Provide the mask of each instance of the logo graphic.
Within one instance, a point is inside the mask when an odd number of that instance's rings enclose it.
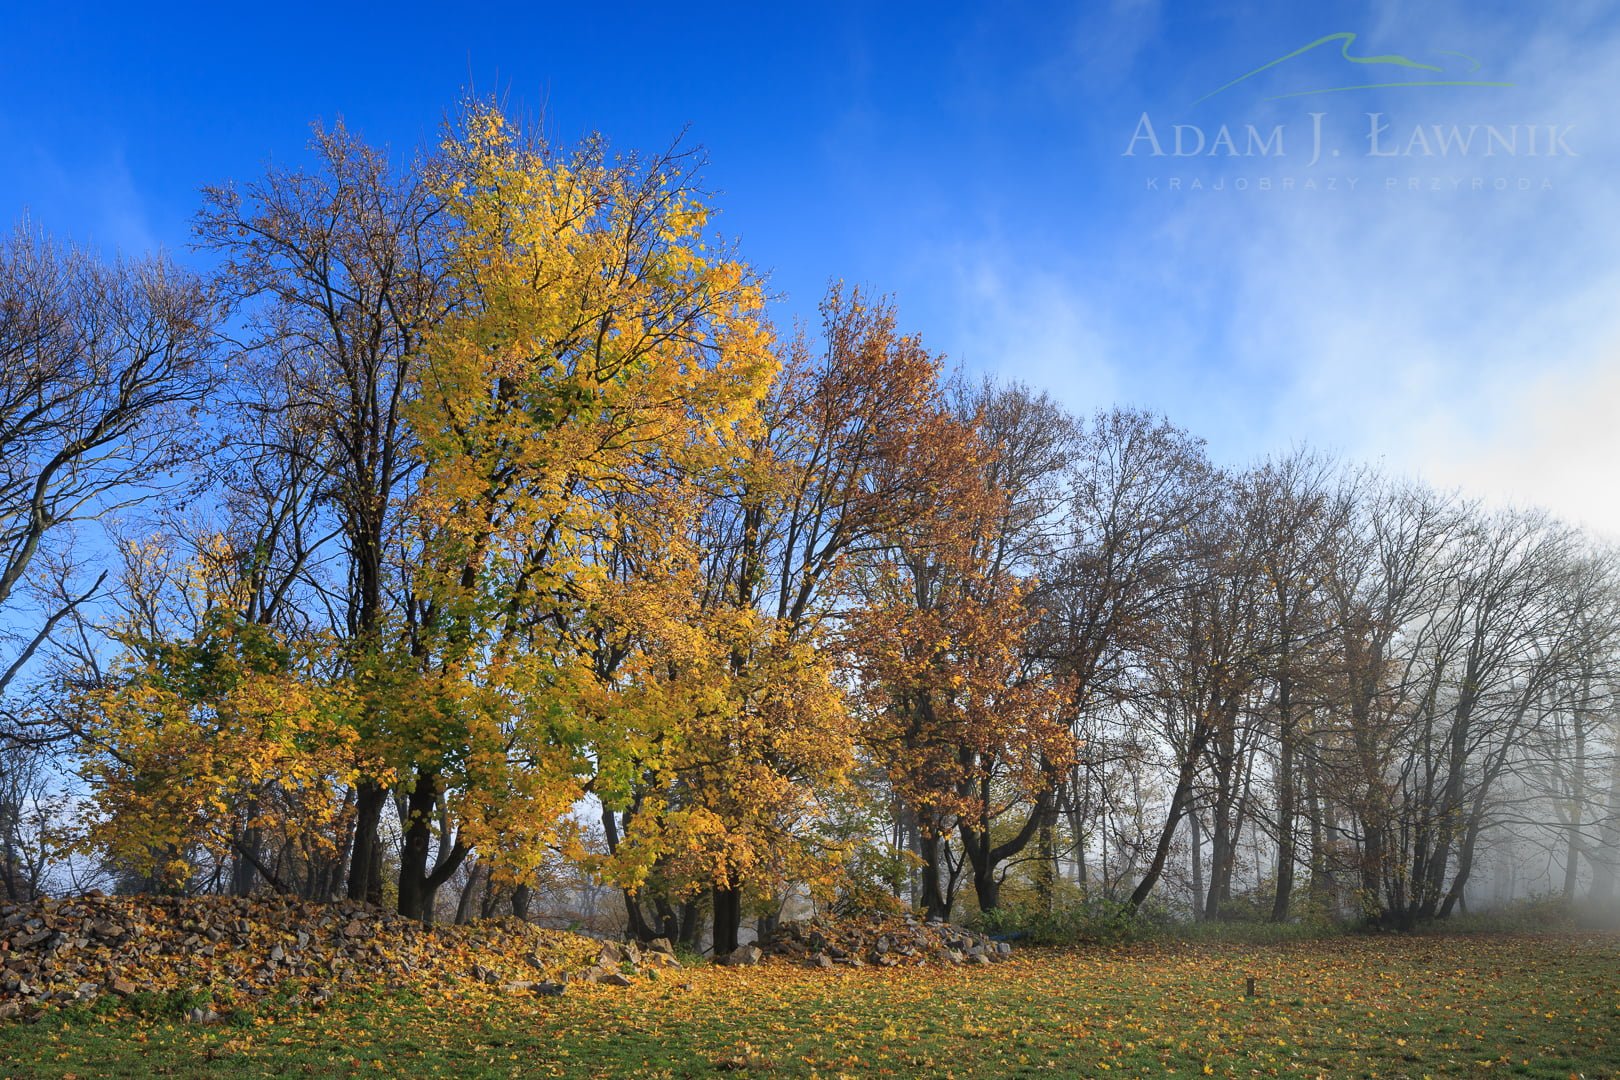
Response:
[[[1339,55],[1347,63],[1364,66],[1352,77],[1369,80],[1342,85],[1319,86],[1275,94],[1263,99],[1269,101],[1349,91],[1416,87],[1512,87],[1513,83],[1465,78],[1480,71],[1481,62],[1466,54],[1450,50],[1436,50],[1435,55],[1448,58],[1445,64],[1422,63],[1403,55],[1354,56],[1350,50],[1358,35],[1350,31],[1327,35],[1262,65],[1203,96],[1195,104],[1200,104],[1254,77],[1335,42],[1340,42]],[[1391,68],[1415,73],[1402,78]]]

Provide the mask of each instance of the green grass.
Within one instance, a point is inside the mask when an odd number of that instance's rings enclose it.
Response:
[[[534,999],[481,990],[342,997],[322,1011],[295,1010],[283,1003],[206,1028],[187,1024],[153,1002],[143,1018],[86,1011],[0,1026],[0,1057],[12,1076],[677,1076],[959,1076],[1267,1075],[1418,1077],[1426,1075],[1613,1076],[1620,1061],[1620,937],[1563,933],[1543,936],[1351,937],[1266,945],[1161,942],[1109,949],[1030,950],[1010,963],[988,968],[822,972],[784,966],[675,972],[627,990],[577,989],[560,998]],[[1255,999],[1242,995],[1248,977],[1257,980]]]

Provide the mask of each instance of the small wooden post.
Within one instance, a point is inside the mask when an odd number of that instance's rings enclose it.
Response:
[[[1251,976],[1246,979],[1245,993],[1245,997],[1252,999],[1256,996],[1256,990],[1255,985],[1256,981],[1255,977]]]

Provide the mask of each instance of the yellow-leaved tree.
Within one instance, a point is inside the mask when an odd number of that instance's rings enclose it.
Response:
[[[694,523],[702,570],[697,615],[712,644],[699,682],[712,695],[705,707],[687,710],[683,737],[660,773],[644,773],[629,802],[608,806],[603,827],[617,863],[647,870],[655,888],[628,897],[634,929],[693,936],[697,896],[706,891],[713,902],[713,949],[718,956],[736,948],[740,921],[749,907],[768,919],[792,885],[832,886],[851,836],[836,819],[854,760],[856,725],[840,687],[832,645],[853,597],[849,571],[895,530],[919,526],[946,505],[973,453],[968,430],[952,416],[940,378],[940,362],[913,336],[901,335],[891,303],[835,286],[823,302],[819,343],[801,337],[783,346],[783,369],[731,469],[707,481],[708,502]],[[659,926],[647,926],[642,903],[651,903]]]
[[[627,774],[663,768],[683,716],[701,708],[712,635],[689,621],[697,562],[683,534],[707,477],[728,467],[777,368],[759,284],[744,263],[704,241],[708,213],[687,156],[614,159],[596,139],[566,153],[542,145],[488,105],[474,105],[447,141],[435,177],[448,231],[446,253],[462,304],[428,339],[410,413],[425,469],[414,502],[418,547],[408,554],[406,604],[392,668],[387,743],[408,796],[400,890],[400,911],[421,916],[437,888],[475,845],[506,876],[523,876],[566,831],[568,809],[589,792],[606,801],[628,797]],[[435,828],[441,856],[428,866]]]
[[[72,701],[83,778],[91,795],[81,844],[160,891],[184,891],[205,870],[221,875],[230,863],[259,874],[280,892],[292,887],[260,859],[266,833],[308,852],[333,856],[344,832],[338,792],[356,776],[355,697],[347,680],[333,676],[338,667],[335,642],[317,634],[297,640],[248,615],[247,586],[238,571],[243,561],[223,537],[212,536],[174,573],[165,572],[159,541],[124,545],[129,612],[115,631],[124,648],[102,685],[81,692]],[[251,886],[253,874],[236,873],[238,892]]]

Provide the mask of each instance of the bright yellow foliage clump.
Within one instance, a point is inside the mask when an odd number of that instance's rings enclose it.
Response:
[[[348,683],[324,677],[334,660],[331,642],[318,638],[292,644],[272,628],[244,619],[239,584],[220,572],[234,556],[223,539],[216,537],[184,568],[183,586],[194,622],[159,639],[128,625],[122,635],[127,650],[106,687],[80,693],[73,703],[82,717],[81,772],[95,798],[81,841],[164,887],[181,888],[201,858],[218,862],[241,851],[241,838],[253,829],[277,833],[314,849],[330,851],[338,841],[341,791],[356,776],[355,702]],[[156,578],[138,551],[131,561],[141,588]]]
[[[399,715],[400,760],[446,793],[463,838],[511,875],[530,870],[574,803],[589,793],[620,806],[652,776],[673,768],[696,727],[733,714],[723,673],[730,631],[699,611],[699,549],[693,533],[707,489],[734,465],[777,368],[759,284],[744,263],[711,250],[702,235],[708,216],[681,158],[612,160],[598,141],[565,155],[531,142],[497,110],[479,107],[447,143],[437,178],[449,223],[448,268],[463,303],[429,340],[411,415],[426,470],[414,505],[421,552],[410,579],[419,620],[407,629],[413,686],[394,689],[424,728]],[[637,882],[655,853],[620,869],[626,885]],[[452,741],[427,744],[446,731],[445,716],[457,717]]]

